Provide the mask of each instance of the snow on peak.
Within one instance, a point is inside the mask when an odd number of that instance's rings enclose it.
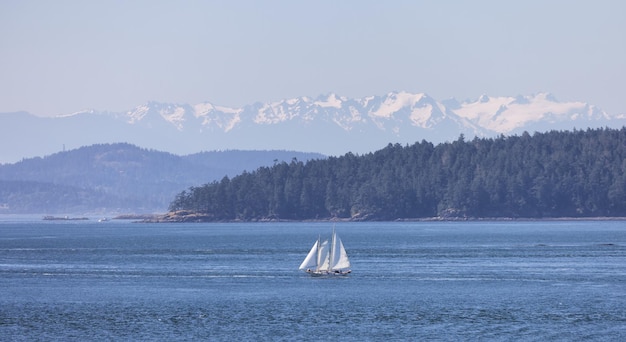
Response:
[[[207,102],[197,104],[193,106],[194,117],[204,117],[211,114],[220,113],[234,114],[241,113],[242,109],[219,106],[216,106]]]
[[[547,101],[554,102],[559,102],[556,98],[552,93],[540,93],[536,95],[537,98],[541,98]]]
[[[376,117],[384,118],[388,118],[393,116],[397,112],[406,107],[411,108],[416,107],[414,106],[427,96],[423,93],[413,94],[404,91],[402,92],[394,92],[387,94],[383,101],[378,108],[372,110],[369,114]]]
[[[210,126],[214,125],[226,132],[232,130],[241,120],[241,115],[242,109],[231,108],[227,107],[217,106],[207,102],[193,105],[193,111],[195,117],[202,120],[201,123],[202,126]]]
[[[150,108],[149,104],[145,104],[137,107],[134,110],[127,112],[128,119],[128,123],[132,124],[141,121],[147,114],[150,110]]]
[[[206,102],[198,104],[197,104],[193,106],[194,110],[194,115],[197,117],[201,117],[205,116],[214,111],[217,110],[217,107],[210,103]]]
[[[549,116],[556,120],[568,120],[580,118],[580,115],[588,112],[587,104],[580,102],[571,102],[559,103],[550,93],[539,93],[539,94],[528,96],[506,97],[488,97],[484,95],[479,98],[476,102],[466,102],[462,104],[460,108],[453,110],[458,115],[472,121],[481,126],[490,130],[502,133],[509,133],[517,129],[533,122],[537,122],[545,119]]]
[[[322,99],[322,97],[318,98],[319,99],[313,103],[316,105],[325,108],[325,107],[340,108],[342,107],[342,103],[347,99],[342,97],[337,97],[337,95],[333,93],[331,93],[325,98],[327,99]]]
[[[285,109],[282,102],[276,102],[262,105],[258,110],[254,119],[254,122],[258,124],[273,124],[288,120],[295,114]]]
[[[161,116],[167,121],[174,125],[178,130],[182,130],[184,123],[186,120],[186,115],[187,111],[184,107],[176,105],[167,105],[158,111]]]
[[[80,111],[79,111],[68,114],[61,114],[54,117],[60,118],[64,118],[71,117],[84,114],[95,114],[99,113],[95,110],[93,109],[88,109]]]
[[[186,105],[167,104],[152,101],[137,107],[130,111],[126,112],[125,117],[127,123],[134,124],[144,122],[148,124],[154,120],[162,119],[175,126],[178,130],[182,130],[184,126],[184,123],[187,119],[187,113],[191,111],[190,107]]]

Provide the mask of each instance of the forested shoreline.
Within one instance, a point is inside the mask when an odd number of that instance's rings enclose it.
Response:
[[[289,163],[283,162],[197,187],[192,187],[178,194],[169,207],[170,212],[184,211],[203,221],[256,220],[303,220],[326,219],[376,220],[421,219],[434,217],[452,219],[491,218],[626,217],[626,128],[556,131],[495,138],[476,138],[467,142],[462,135],[456,141],[437,145],[424,141],[405,146],[391,144],[378,151],[361,155],[349,154],[304,162],[294,159]]]

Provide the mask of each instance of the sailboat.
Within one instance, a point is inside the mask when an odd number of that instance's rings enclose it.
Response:
[[[322,241],[320,237],[316,241],[299,268],[299,269],[308,273],[313,276],[338,275],[346,275],[351,273],[350,266],[350,262],[345,249],[341,240],[338,236],[333,227],[333,231],[330,242],[327,240]]]

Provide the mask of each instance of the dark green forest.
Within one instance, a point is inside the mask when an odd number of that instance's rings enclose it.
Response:
[[[356,220],[388,220],[438,217],[445,218],[492,218],[609,217],[626,216],[626,128],[547,132],[495,138],[476,138],[467,142],[462,135],[456,141],[437,145],[424,141],[408,146],[390,144],[382,150],[362,155],[346,154],[342,156],[304,162],[296,160],[279,163],[201,186],[190,188],[178,194],[169,207],[170,212],[184,210],[203,215],[206,220],[314,219],[345,218]]]

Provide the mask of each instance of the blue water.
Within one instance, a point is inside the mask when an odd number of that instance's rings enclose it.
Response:
[[[0,341],[69,340],[229,340],[250,341],[351,340],[522,341],[573,340],[626,341],[626,221],[350,223],[337,223],[336,227],[351,258],[353,273],[348,277],[312,278],[296,270],[319,234],[329,235],[333,226],[327,223],[142,224],[115,221],[100,223],[91,221],[61,222],[6,220],[0,223]]]

